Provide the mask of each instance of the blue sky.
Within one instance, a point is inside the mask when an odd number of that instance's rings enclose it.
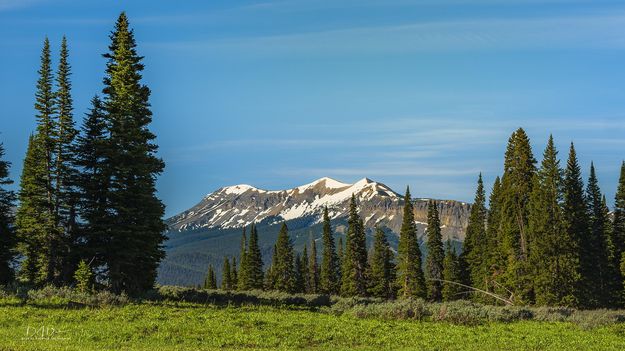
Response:
[[[549,134],[553,133],[564,164],[570,141],[574,141],[586,176],[591,159],[595,162],[603,191],[613,199],[621,161],[625,158],[625,4],[621,1],[579,0],[513,0],[335,1],[301,0],[256,2],[248,1],[82,1],[0,0],[0,140],[4,143],[14,179],[18,179],[29,133],[34,129],[34,90],[40,50],[44,37],[48,35],[56,51],[63,33],[69,37],[77,120],[81,120],[91,97],[101,89],[108,35],[120,10],[127,11],[146,64],[145,81],[153,91],[154,129],[167,167],[157,186],[170,215],[194,205],[205,194],[225,185],[246,183],[267,189],[290,188],[326,175],[348,183],[366,176],[384,183],[401,192],[409,184],[414,196],[472,200],[477,173],[483,172],[488,187],[501,171],[508,134],[521,125],[528,131],[539,160]]]

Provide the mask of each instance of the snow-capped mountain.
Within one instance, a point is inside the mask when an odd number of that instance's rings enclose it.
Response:
[[[285,221],[297,220],[305,225],[312,225],[320,221],[323,208],[327,206],[332,220],[347,217],[350,199],[353,194],[356,198],[360,212],[366,227],[372,228],[378,225],[399,233],[402,217],[403,197],[384,184],[364,178],[353,184],[347,184],[325,177],[311,183],[287,190],[270,191],[256,188],[250,185],[243,184],[225,187],[205,196],[197,205],[169,219],[170,231],[179,232],[202,229],[229,229],[247,226],[254,222],[269,225]],[[456,240],[463,240],[470,206],[461,202],[437,199],[444,236]],[[414,204],[415,219],[419,228],[424,229],[427,216],[427,199],[415,199]]]

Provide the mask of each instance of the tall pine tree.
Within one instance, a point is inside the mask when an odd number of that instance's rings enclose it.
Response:
[[[54,164],[54,214],[60,233],[59,244],[56,249],[58,257],[55,270],[58,274],[56,278],[58,283],[69,282],[72,278],[81,256],[74,249],[78,241],[77,223],[78,209],[78,193],[76,189],[78,173],[76,169],[75,140],[78,132],[75,127],[73,116],[73,102],[71,94],[71,67],[69,63],[69,54],[66,37],[63,37],[60,52],[60,59],[56,76],[57,91],[55,93],[57,116],[55,136]]]
[[[14,192],[4,187],[13,183],[9,176],[10,162],[3,160],[5,152],[3,144],[0,142],[0,285],[6,285],[14,279],[14,273],[11,264],[15,256],[15,247],[16,241],[14,223],[13,207],[16,198]]]
[[[60,244],[60,232],[55,214],[54,173],[53,153],[55,148],[56,130],[55,116],[57,111],[55,95],[53,89],[53,78],[49,40],[46,37],[42,51],[37,86],[35,106],[37,123],[37,133],[30,137],[20,181],[19,204],[16,216],[17,235],[20,242],[19,251],[24,257],[21,267],[20,274],[23,279],[31,283],[38,284],[50,283],[54,281],[57,273],[58,261],[57,255]]]
[[[241,239],[240,244],[240,267],[237,273],[237,290],[244,291],[249,289],[248,284],[248,277],[247,250],[247,246],[246,227],[243,227]]]
[[[445,248],[445,255],[443,263],[443,278],[442,297],[443,301],[452,301],[461,298],[462,288],[460,285],[453,283],[461,283],[461,271],[459,263],[459,259],[454,248],[449,240],[447,240]]]
[[[310,282],[307,282],[307,268],[302,256],[304,256],[297,253],[294,262],[294,268],[293,270],[294,274],[292,292],[297,293],[305,293],[307,289],[307,284]]]
[[[340,266],[335,245],[329,216],[327,207],[325,207],[323,214],[323,232],[322,236],[323,248],[322,259],[320,271],[320,291],[326,294],[336,294],[339,292],[340,284]]]
[[[593,244],[589,242],[590,237],[588,219],[588,206],[584,192],[584,186],[575,148],[573,143],[571,143],[566,167],[564,172],[563,211],[567,234],[577,252],[576,255],[579,261],[579,279],[576,285],[575,291],[575,295],[580,305],[583,306],[585,301],[592,299],[592,297],[586,295],[589,291],[584,285],[594,273],[594,267],[592,266],[593,258],[588,256],[592,254],[588,248]]]
[[[577,305],[576,289],[579,278],[579,259],[576,245],[573,238],[569,236],[562,207],[563,199],[563,172],[560,167],[556,148],[551,135],[544,153],[541,167],[535,175],[529,206],[528,226],[529,248],[529,261],[533,270],[531,274],[534,286],[535,302],[539,305],[558,305],[573,306]]]
[[[204,283],[203,286],[204,289],[217,289],[217,284],[216,275],[214,269],[212,265],[209,265],[207,273],[205,277]]]
[[[296,283],[295,280],[295,276],[293,250],[291,239],[289,237],[287,224],[283,222],[276,241],[271,271],[274,279],[273,288],[280,291],[287,292],[293,292]]]
[[[246,266],[245,271],[247,282],[246,284],[248,289],[263,289],[264,277],[262,255],[260,250],[256,225],[252,223],[250,230],[249,242],[245,258],[246,260]]]
[[[593,274],[585,276],[586,300],[584,304],[588,307],[606,307],[611,305],[614,301],[613,269],[610,259],[609,226],[609,219],[606,212],[601,192],[593,163],[591,163],[590,174],[589,179],[587,184],[586,195],[588,206],[589,230],[589,234],[585,249],[589,253],[584,257],[591,261],[587,263],[589,267],[593,267]]]
[[[513,293],[513,300],[528,303],[533,301],[532,285],[528,260],[529,256],[529,241],[527,229],[530,195],[532,191],[532,180],[536,171],[535,162],[528,137],[523,129],[519,128],[510,137],[505,155],[504,170],[501,187],[501,221],[499,225],[500,234],[502,238],[502,251],[506,261],[506,268],[502,278],[505,288]]]
[[[156,197],[155,178],[164,170],[164,162],[156,156],[158,147],[154,142],[155,136],[149,129],[152,118],[149,101],[150,89],[142,83],[143,57],[138,55],[133,31],[129,27],[129,23],[125,13],[121,13],[110,37],[111,41],[109,52],[104,55],[107,61],[103,92],[106,112],[110,128],[110,211],[114,213],[112,226],[105,256],[110,287],[115,292],[125,291],[134,294],[152,288],[156,279],[157,267],[165,254],[163,248],[165,224],[162,219],[164,212],[164,204]]]
[[[483,290],[487,289],[488,284],[490,253],[491,255],[491,241],[486,232],[487,209],[486,208],[486,197],[481,172],[478,178],[476,193],[473,204],[472,204],[462,252],[458,260],[463,283]]]
[[[222,268],[222,279],[221,288],[224,290],[228,291],[233,289],[233,282],[231,269],[230,264],[230,260],[226,257],[224,257],[224,260]]]
[[[349,214],[345,253],[343,257],[342,268],[342,277],[341,294],[344,296],[365,296],[367,292],[366,286],[367,256],[365,231],[364,226],[358,212],[355,196],[352,194]]]
[[[625,252],[625,160],[621,165],[619,181],[615,197],[611,240],[614,251],[614,257],[617,261],[616,264],[620,264],[621,258]],[[620,279],[621,281],[621,285],[625,284],[625,274],[622,274]]]
[[[319,292],[319,282],[320,278],[319,271],[319,267],[317,261],[317,250],[315,240],[311,237],[310,245],[311,249],[311,252],[307,262],[308,271],[308,275],[309,281],[307,293],[315,294]]]
[[[373,249],[370,260],[369,292],[371,296],[383,298],[391,298],[394,294],[393,269],[392,264],[393,258],[393,254],[390,248],[386,235],[382,229],[376,228],[374,240]]]
[[[425,280],[421,261],[422,257],[417,235],[417,230],[414,218],[413,208],[409,188],[407,187],[404,198],[403,219],[400,233],[397,262],[397,285],[399,289],[399,295],[404,298],[415,297],[426,298],[426,291]]]
[[[78,136],[75,149],[75,167],[79,170],[75,183],[80,196],[78,208],[80,217],[82,221],[78,242],[83,243],[78,246],[81,255],[85,261],[92,262],[92,267],[101,267],[105,265],[106,240],[110,235],[112,218],[109,211],[108,198],[110,176],[109,171],[110,167],[106,166],[109,150],[107,121],[103,105],[97,94],[91,101],[91,108],[83,120],[81,132]],[[105,279],[100,275],[99,280]],[[101,273],[102,269],[95,270]]]
[[[442,239],[440,220],[438,212],[437,205],[433,200],[429,200],[428,205],[427,227],[426,231],[427,237],[426,245],[427,251],[425,276],[427,281],[427,297],[433,301],[440,301],[442,297],[443,262],[445,254]]]

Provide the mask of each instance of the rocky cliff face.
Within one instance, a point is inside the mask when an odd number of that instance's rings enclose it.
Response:
[[[276,191],[262,190],[249,185],[238,185],[222,188],[208,195],[199,203],[190,209],[170,218],[168,222],[171,231],[180,232],[202,229],[228,229],[246,226],[253,222],[270,225],[285,221],[297,220],[302,226],[313,225],[321,220],[321,216],[324,206],[328,207],[330,216],[333,220],[346,218],[349,210],[349,202],[352,195],[356,197],[360,213],[368,229],[377,226],[386,227],[398,235],[402,220],[403,198],[384,184],[365,178],[353,184],[345,184],[329,178],[322,178],[311,183],[292,189]],[[463,240],[471,205],[451,200],[435,200],[439,210],[444,238]],[[413,199],[415,220],[421,236],[426,226],[428,199]],[[346,229],[342,226],[338,226],[334,229],[340,232]]]

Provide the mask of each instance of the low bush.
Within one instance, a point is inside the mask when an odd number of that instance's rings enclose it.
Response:
[[[163,286],[158,289],[157,299],[171,301],[180,301],[196,303],[220,305],[265,305],[279,307],[300,307],[317,308],[325,306],[330,306],[331,302],[329,295],[301,294],[291,294],[274,291],[250,291],[240,292],[217,290],[188,288],[172,286]]]

